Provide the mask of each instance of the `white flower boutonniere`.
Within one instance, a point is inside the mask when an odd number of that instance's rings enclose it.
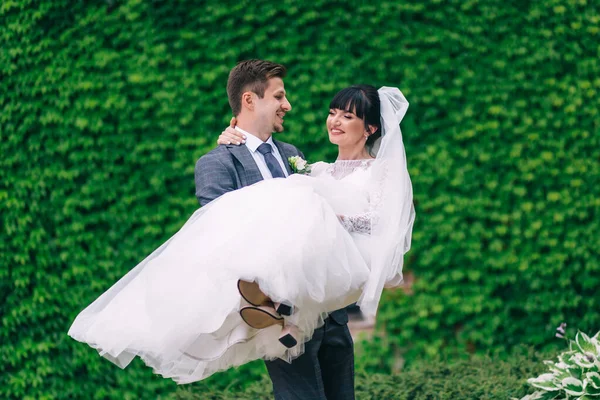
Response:
[[[288,157],[288,161],[292,169],[295,173],[302,174],[309,174],[311,171],[311,166],[307,161],[303,159],[299,156]]]

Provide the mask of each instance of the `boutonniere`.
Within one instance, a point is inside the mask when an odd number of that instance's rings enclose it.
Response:
[[[294,173],[303,174],[309,174],[311,171],[311,166],[307,161],[303,159],[299,156],[288,157],[288,162]]]

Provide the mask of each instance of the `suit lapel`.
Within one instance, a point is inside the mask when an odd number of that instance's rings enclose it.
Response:
[[[283,146],[280,142],[273,139],[274,144],[276,145],[279,151],[279,152],[283,159],[283,162],[287,170],[288,174],[289,175],[293,174],[293,171],[292,171],[288,161],[288,158],[293,156],[293,154],[289,154],[284,151],[284,147]]]
[[[247,147],[243,145],[238,146],[234,145],[227,145],[228,149],[234,157],[238,160],[242,167],[245,179],[245,182],[241,182],[243,186],[248,186],[263,180],[262,175],[255,161]]]

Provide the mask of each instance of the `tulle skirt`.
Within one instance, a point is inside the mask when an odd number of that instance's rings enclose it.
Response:
[[[272,179],[226,194],[195,212],[178,232],[78,315],[69,331],[70,336],[97,349],[101,355],[123,368],[137,355],[157,373],[181,383],[187,383],[203,379],[218,371],[259,359],[282,359],[289,362],[303,353],[305,344],[330,312],[353,303],[358,299],[369,272],[366,260],[368,240],[363,234],[354,238],[343,229],[335,214],[360,213],[367,205],[365,195],[357,188],[299,175],[293,175],[286,179]],[[295,305],[295,313],[285,321],[296,326],[298,345],[288,349],[277,340],[282,327],[274,326],[259,330],[251,328],[243,322],[238,312],[242,301],[237,289],[238,279],[258,282],[262,290],[275,301],[287,300]]]

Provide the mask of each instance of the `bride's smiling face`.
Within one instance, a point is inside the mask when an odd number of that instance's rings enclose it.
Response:
[[[331,143],[344,147],[364,147],[366,138],[365,135],[365,125],[364,120],[358,117],[355,113],[348,110],[334,108],[329,110],[329,114],[326,123]]]
[[[326,124],[329,138],[331,143],[338,145],[340,152],[343,148],[343,154],[337,154],[344,157],[364,156],[369,157],[364,152],[370,153],[370,148],[380,135],[380,104],[378,90],[369,85],[354,85],[341,90],[334,96],[329,105],[329,112]]]

